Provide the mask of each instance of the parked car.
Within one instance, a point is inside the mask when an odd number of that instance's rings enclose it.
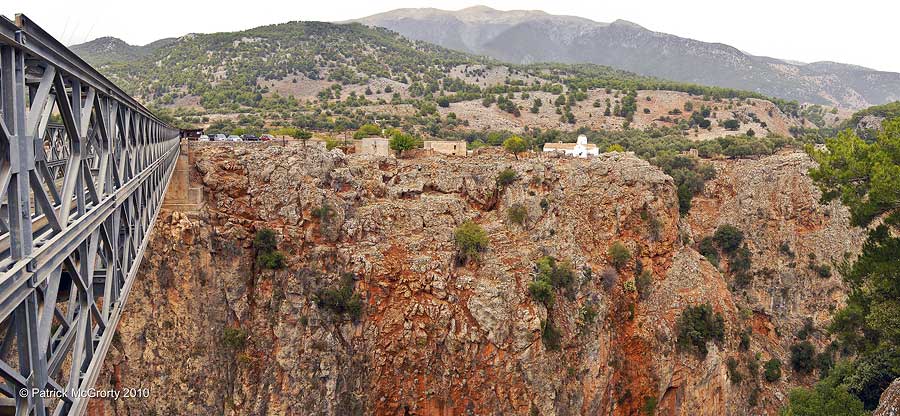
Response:
[[[206,142],[210,141],[210,137],[204,134],[205,135],[201,135],[198,139],[198,141],[201,141]]]
[[[244,141],[259,141],[260,139],[256,135],[250,134],[243,134],[245,135],[241,136]]]
[[[263,141],[268,141],[276,139],[271,135],[269,134],[263,134],[260,136],[260,140]]]
[[[241,142],[243,141],[241,137],[237,135],[229,135],[227,139],[228,141],[237,142]]]
[[[219,133],[214,135],[213,138],[214,141],[227,141],[227,136],[224,134]]]

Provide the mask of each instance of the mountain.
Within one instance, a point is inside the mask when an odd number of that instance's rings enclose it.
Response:
[[[176,38],[164,38],[143,46],[130,45],[122,40],[114,37],[101,37],[85,43],[71,46],[70,49],[84,59],[96,65],[102,65],[114,62],[131,61],[148,56],[158,49],[166,46],[176,41]]]
[[[388,28],[412,39],[427,41],[450,48],[491,57],[513,63],[553,62],[568,63],[595,63],[671,80],[741,89],[796,101],[856,108],[900,100],[900,74],[832,62],[821,62],[806,64],[748,54],[728,45],[703,42],[649,30],[635,23],[619,20],[607,24],[578,17],[551,15],[541,11],[501,11],[482,6],[477,6],[457,11],[430,9],[400,9],[355,20],[363,24]]]

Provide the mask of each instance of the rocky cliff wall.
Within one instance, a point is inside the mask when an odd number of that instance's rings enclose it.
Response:
[[[351,414],[483,415],[672,414],[680,415],[775,414],[791,386],[813,381],[790,374],[787,351],[807,316],[818,329],[845,297],[839,274],[821,277],[806,266],[812,252],[817,265],[856,251],[863,234],[850,227],[846,210],[837,205],[820,206],[817,192],[805,172],[811,162],[802,154],[782,154],[758,160],[717,162],[718,177],[709,183],[688,216],[680,219],[673,179],[636,157],[615,153],[588,160],[547,156],[521,158],[490,151],[469,158],[429,157],[409,160],[357,155],[300,147],[203,144],[193,149],[192,184],[202,187],[204,200],[197,213],[162,212],[101,379],[105,386],[150,387],[153,399],[93,403],[94,414],[346,415]],[[695,250],[696,242],[726,222],[743,229],[753,256],[752,282],[737,289],[725,263],[715,266]],[[703,357],[677,350],[675,320],[686,306],[708,303],[725,317],[726,337]],[[528,291],[536,260],[547,254],[574,264],[575,283],[558,291],[552,309],[534,301]],[[485,229],[490,244],[477,263],[459,264],[452,231],[466,219]],[[761,362],[775,356],[785,362],[784,377],[773,384],[749,375],[740,384],[728,379],[727,360],[735,357],[742,367],[758,355]],[[353,276],[352,289],[363,302],[358,321],[316,303],[323,290],[339,287],[343,275]],[[275,229],[287,266],[279,271],[256,266],[253,237],[260,228]],[[616,272],[606,252],[617,240],[629,248],[633,259]],[[560,332],[559,349],[551,350],[542,339],[542,325],[549,321]],[[508,168],[517,172],[518,179],[506,188],[497,186],[498,172]],[[526,208],[524,224],[511,223],[507,210],[514,205]],[[644,270],[650,271],[650,283],[634,291],[629,283]],[[819,347],[828,342],[819,330],[811,337]],[[749,345],[741,346],[742,332],[749,333]],[[787,240],[793,260],[781,248]]]

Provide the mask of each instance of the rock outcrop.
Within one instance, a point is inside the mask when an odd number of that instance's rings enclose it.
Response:
[[[744,369],[752,360],[776,357],[787,363],[786,352],[807,316],[819,328],[845,296],[837,269],[828,278],[812,272],[806,262],[824,263],[857,250],[863,234],[849,226],[847,210],[837,205],[820,206],[817,192],[805,172],[812,162],[801,154],[785,154],[753,161],[717,162],[718,178],[709,183],[689,215],[681,219],[673,179],[641,159],[616,152],[592,160],[543,155],[520,158],[488,150],[470,158],[433,157],[404,159],[351,155],[298,146],[200,145],[192,149],[195,162],[192,183],[203,188],[204,200],[198,213],[162,212],[100,381],[107,386],[151,388],[152,400],[129,399],[94,403],[94,414],[215,414],[242,415],[453,414],[630,415],[642,412],[685,415],[775,414],[790,387],[813,381],[789,373],[772,384]],[[753,257],[753,282],[737,289],[724,264],[715,266],[695,250],[695,242],[725,222],[742,228]],[[711,343],[705,358],[677,349],[676,321],[684,307],[707,303],[725,318],[725,342]],[[549,308],[534,300],[528,291],[537,258],[547,255],[572,262],[575,282],[556,291],[556,302]],[[481,225],[489,243],[477,262],[460,263],[452,235],[465,219]],[[253,240],[258,229],[275,230],[286,267],[271,271],[257,266]],[[324,306],[322,292],[347,283],[352,275],[352,289],[363,301],[359,319]],[[628,247],[633,259],[616,271],[607,252],[616,241]],[[744,381],[729,380],[727,363],[732,358],[741,363]],[[503,169],[514,169],[518,178],[506,187],[495,180]],[[508,208],[522,206],[527,214],[521,225],[510,220]],[[546,339],[548,322],[559,333],[558,350]],[[824,334],[814,331],[812,339],[824,346]],[[635,288],[636,276],[650,276]]]
[[[873,412],[873,416],[895,416],[900,415],[900,379],[896,379],[891,384],[882,394],[878,408]]]

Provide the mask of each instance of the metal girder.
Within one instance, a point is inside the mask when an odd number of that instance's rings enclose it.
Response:
[[[80,415],[86,413],[88,398],[84,393],[94,386],[128,297],[179,152],[179,131],[163,122],[22,14],[13,22],[0,15],[0,412],[6,405],[18,415]],[[35,392],[59,392],[52,397]],[[53,116],[62,122],[52,123]]]

